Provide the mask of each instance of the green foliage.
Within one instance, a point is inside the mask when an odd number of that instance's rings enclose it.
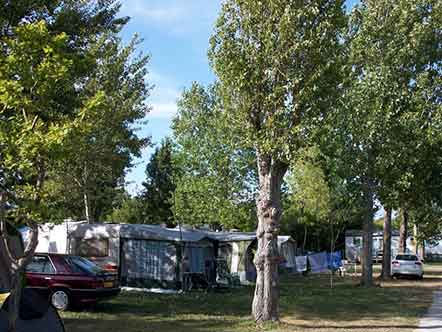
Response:
[[[76,60],[68,50],[67,35],[63,33],[52,35],[43,20],[35,23],[23,25],[14,29],[14,38],[3,38],[5,52],[0,57],[0,152],[2,157],[0,167],[3,173],[7,189],[12,190],[19,199],[28,203],[19,206],[24,208],[17,213],[23,217],[27,216],[32,219],[37,220],[42,217],[42,210],[37,207],[44,197],[43,188],[43,183],[48,163],[59,156],[62,144],[77,120],[71,113],[58,106],[64,94],[69,95],[73,93],[72,79],[73,75],[72,66]]]
[[[116,223],[134,224],[138,224],[144,222],[141,218],[143,215],[143,211],[145,208],[145,206],[140,198],[136,197],[131,197],[127,194],[118,202],[118,206],[114,207],[110,214],[105,217],[105,220]]]
[[[174,197],[174,212],[177,219],[183,223],[200,225],[209,224],[215,227],[235,228],[245,230],[253,230],[257,217],[253,215],[254,193],[256,186],[255,158],[253,151],[242,148],[238,145],[236,129],[230,127],[222,103],[218,86],[214,85],[206,89],[199,85],[194,83],[190,89],[185,91],[179,103],[179,112],[173,123],[174,134],[177,146],[177,153],[174,161],[179,172],[176,176],[176,191]]]
[[[363,213],[363,203],[358,189],[352,182],[351,174],[347,174],[334,155],[327,155],[327,146],[314,146],[310,148],[301,150],[287,178],[288,190],[284,200],[284,214],[282,218],[282,227],[283,231],[293,236],[298,242],[302,249],[318,251],[323,250],[330,250],[331,243],[339,245],[342,241],[345,229],[360,229]]]
[[[341,48],[340,37],[341,29],[345,24],[345,16],[343,10],[343,1],[314,1],[305,6],[304,2],[285,0],[272,0],[258,5],[252,0],[231,0],[224,3],[212,38],[209,55],[212,65],[222,84],[227,112],[231,125],[241,130],[241,134],[236,137],[244,146],[254,148],[279,160],[287,160],[304,145],[311,132],[321,121],[336,96],[337,83],[339,79],[339,61]]]
[[[292,193],[291,201],[294,206],[301,209],[305,213],[311,216],[318,221],[326,221],[330,215],[332,206],[330,189],[322,167],[318,162],[318,149],[313,148],[300,153],[301,157],[294,163],[292,172],[289,176],[288,182]]]
[[[53,0],[38,1],[25,0],[1,2],[0,7],[0,156],[0,182],[2,189],[10,193],[9,199],[18,215],[36,220],[58,220],[68,217],[84,217],[82,203],[86,194],[93,214],[98,219],[112,207],[116,196],[121,195],[125,170],[131,166],[132,156],[139,156],[140,150],[148,142],[136,135],[136,126],[148,111],[145,101],[150,89],[145,81],[147,58],[143,56],[133,56],[139,39],[134,38],[128,46],[122,47],[120,39],[116,35],[129,19],[116,17],[121,4],[114,0],[95,1]]]
[[[385,204],[392,206],[407,205],[427,190],[425,180],[431,172],[430,161],[426,155],[433,145],[428,135],[441,125],[433,116],[440,108],[440,104],[437,100],[438,89],[437,85],[440,81],[441,35],[436,31],[441,22],[442,11],[440,2],[424,0],[420,1],[403,0],[394,2],[388,1],[366,1],[353,14],[349,48],[350,88],[346,104],[351,110],[340,113],[345,115],[345,123],[340,123],[341,128],[347,128],[351,134],[352,153],[355,158],[354,166],[362,177],[370,177],[380,200]]]
[[[94,64],[89,75],[78,92],[83,103],[80,110],[81,120],[69,136],[63,150],[63,159],[56,164],[52,170],[54,176],[52,180],[53,198],[52,202],[56,203],[56,207],[65,206],[63,218],[86,218],[84,204],[88,204],[90,219],[99,221],[111,210],[114,197],[122,187],[125,173],[132,163],[133,157],[141,157],[141,149],[148,144],[148,139],[137,136],[137,125],[143,120],[149,109],[145,102],[151,88],[146,82],[148,57],[143,56],[137,57],[133,56],[139,41],[136,37],[126,46],[121,46],[121,39],[113,34],[106,34],[95,43],[91,44],[89,56]]]
[[[167,138],[162,142],[160,147],[157,147],[146,167],[146,179],[143,183],[143,190],[139,198],[139,204],[143,205],[139,221],[151,224],[166,224],[169,226],[174,226],[175,222],[172,210],[172,197],[175,190],[174,176],[176,172],[175,166],[173,162],[174,155],[173,144],[171,140]]]

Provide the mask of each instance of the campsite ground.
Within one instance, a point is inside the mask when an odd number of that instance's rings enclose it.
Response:
[[[284,276],[281,289],[281,312],[282,324],[267,327],[263,330],[286,332],[291,331],[319,331],[323,332],[348,331],[356,332],[369,331],[412,331],[418,327],[418,320],[431,305],[433,291],[442,287],[442,265],[426,265],[426,276],[423,281],[407,280],[396,280],[382,284],[372,289],[360,288],[356,277],[349,275],[343,278],[334,278],[334,289],[330,289],[330,277],[326,275],[305,277]],[[196,332],[229,331],[242,332],[259,330],[250,319],[250,305],[253,294],[253,287],[238,288],[226,293],[196,293],[171,295],[145,294],[123,294],[111,301],[102,303],[86,311],[68,312],[63,314],[67,332],[104,332],[115,331],[138,332],[150,331],[159,332]]]

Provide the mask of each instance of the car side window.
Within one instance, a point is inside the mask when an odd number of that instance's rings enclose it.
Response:
[[[44,256],[34,256],[30,264],[27,266],[26,271],[32,273],[36,273],[51,274],[55,273],[55,270],[53,266],[48,257]]]

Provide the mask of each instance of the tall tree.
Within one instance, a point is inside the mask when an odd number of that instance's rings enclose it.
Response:
[[[105,31],[117,32],[128,19],[115,19],[119,6],[116,1],[28,1],[2,1],[0,13],[0,146],[0,172],[1,178],[0,203],[1,228],[5,227],[5,218],[10,218],[16,222],[27,223],[33,231],[31,239],[23,257],[11,257],[11,270],[13,277],[13,287],[11,291],[10,330],[14,332],[21,294],[22,278],[25,267],[30,260],[37,244],[38,227],[36,223],[47,219],[49,199],[46,184],[52,164],[61,157],[66,138],[81,122],[83,118],[94,106],[95,95],[86,100],[78,92],[94,64],[93,57],[89,56],[88,45]],[[5,216],[5,206],[10,206]]]
[[[392,2],[366,0],[353,12],[351,30],[349,59],[350,79],[349,100],[347,104],[351,110],[342,128],[350,128],[349,132],[362,186],[362,190],[367,196],[367,213],[364,242],[364,284],[371,285],[371,238],[370,233],[372,229],[373,198],[377,197],[387,208],[402,207],[409,208],[409,204],[422,192],[427,191],[423,185],[426,174],[416,168],[422,153],[420,149],[428,144],[426,129],[434,121],[422,115],[426,113],[433,114],[436,102],[430,100],[424,104],[420,96],[423,91],[423,83],[431,89],[426,90],[429,96],[437,92],[434,85],[427,85],[426,76],[437,80],[441,71],[436,69],[440,64],[440,34],[437,27],[441,19],[441,6],[439,1],[424,0],[418,1],[404,0]],[[429,108],[424,111],[421,106],[425,105]]]
[[[15,37],[3,39],[3,46],[7,51],[0,56],[0,153],[2,157],[0,163],[5,187],[1,188],[1,208],[3,217],[6,201],[15,208],[8,211],[11,217],[28,224],[33,231],[31,238],[23,257],[10,257],[13,282],[10,322],[10,330],[15,332],[15,324],[17,317],[24,270],[36,249],[38,229],[37,223],[45,217],[45,192],[44,185],[47,175],[47,169],[53,158],[57,158],[66,135],[75,124],[76,116],[59,106],[60,95],[73,95],[73,63],[77,60],[68,51],[68,39],[66,34],[51,34],[43,21],[16,27],[13,31]],[[2,233],[5,228],[5,219],[1,219]],[[7,247],[7,239],[2,238]]]
[[[258,4],[251,0],[227,0],[223,5],[211,42],[210,59],[215,72],[219,77],[230,126],[243,131],[237,138],[245,146],[255,149],[259,181],[259,192],[257,202],[258,225],[257,229],[258,249],[254,260],[257,271],[257,279],[252,311],[256,322],[278,320],[279,277],[277,268],[279,260],[277,241],[282,210],[281,201],[281,186],[292,154],[308,142],[309,134],[321,123],[321,119],[334,102],[339,81],[340,30],[345,23],[343,1],[312,1],[272,0]]]
[[[390,278],[391,274],[391,256],[392,252],[391,248],[392,242],[392,211],[388,206],[385,210],[384,218],[383,233],[383,252],[382,267],[381,278],[385,280]]]
[[[143,222],[155,224],[161,224],[165,223],[169,226],[175,226],[174,218],[172,210],[172,199],[175,189],[174,176],[175,172],[173,160],[173,144],[170,138],[166,138],[151,156],[150,160],[146,167],[146,179],[143,183],[143,190],[139,198],[143,208],[142,218]]]
[[[149,140],[137,135],[137,124],[144,120],[150,108],[145,104],[151,88],[146,81],[148,56],[134,56],[139,39],[135,38],[126,46],[122,46],[121,38],[113,34],[105,34],[97,42],[90,44],[90,55],[96,64],[78,91],[81,97],[90,100],[89,111],[83,115],[82,123],[71,132],[64,147],[64,158],[58,162],[52,170],[53,177],[52,182],[54,210],[63,206],[64,218],[84,218],[89,222],[100,221],[111,210],[114,196],[123,190],[125,173],[132,164],[133,157],[141,156],[141,149],[147,145]]]
[[[178,104],[178,114],[173,123],[174,137],[177,147],[175,162],[179,171],[175,177],[177,187],[174,197],[174,211],[176,219],[186,224],[209,225],[214,228],[233,228],[249,231],[256,228],[256,217],[253,213],[255,190],[257,181],[256,177],[255,156],[251,149],[243,149],[237,142],[234,131],[226,127],[226,112],[222,104],[222,100],[219,88],[216,84],[205,88],[195,82],[189,89],[185,90]]]

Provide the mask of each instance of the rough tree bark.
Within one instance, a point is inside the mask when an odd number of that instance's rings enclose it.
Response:
[[[362,267],[362,276],[361,285],[367,287],[373,287],[373,260],[372,256],[373,236],[373,224],[374,210],[373,212],[374,197],[371,183],[368,179],[365,184],[364,192],[365,208],[365,215],[363,225],[363,244]]]
[[[425,259],[425,242],[422,240],[420,240],[419,227],[417,224],[414,224],[413,229],[413,234],[415,241],[416,246],[415,249],[415,254],[423,260]]]
[[[81,187],[83,190],[83,196],[84,208],[85,216],[87,223],[91,224],[94,223],[93,213],[92,213],[90,196],[89,193],[88,181],[89,177],[89,173],[87,163],[84,163],[83,168],[83,172],[82,176]]]
[[[92,223],[92,220],[90,210],[89,196],[86,189],[85,189],[83,193],[84,206],[85,212],[85,216],[87,223]]]
[[[279,318],[278,300],[279,296],[279,283],[278,266],[280,259],[277,242],[277,238],[280,226],[280,220],[282,212],[281,197],[281,186],[283,177],[287,169],[287,165],[274,160],[270,156],[262,154],[258,152],[257,157],[259,180],[259,196],[257,200],[257,207],[258,225],[257,230],[258,248],[255,257],[254,262],[257,272],[257,276],[255,292],[252,307],[252,313],[256,322],[260,323],[266,321],[277,321]]]
[[[11,267],[12,283],[9,306],[9,332],[16,332],[16,323],[19,316],[19,309],[21,297],[22,292],[24,284],[24,275],[26,266],[29,264],[35,252],[37,246],[38,240],[38,225],[32,222],[28,222],[28,224],[32,230],[31,233],[30,241],[27,246],[24,253],[22,257],[15,257],[11,254],[10,258],[12,263]]]
[[[1,240],[3,243],[3,247],[6,252],[4,253],[9,263],[10,277],[11,275],[10,286],[11,284],[8,316],[9,324],[9,332],[16,332],[16,323],[18,318],[20,301],[23,287],[23,281],[25,269],[33,256],[38,243],[38,225],[33,222],[28,222],[28,224],[31,229],[31,233],[30,240],[25,249],[23,255],[17,256],[14,252],[11,247],[12,240],[8,237],[7,224],[5,216],[7,199],[8,195],[6,192],[0,192],[0,228]]]
[[[399,253],[405,253],[407,249],[407,243],[406,243],[408,235],[408,212],[406,208],[402,208],[401,211],[401,219],[400,228],[399,233],[400,231],[399,238]]]
[[[382,269],[381,278],[385,280],[391,279],[391,241],[392,237],[391,230],[392,212],[391,208],[385,207],[384,223],[383,232],[383,250],[382,265]]]
[[[306,252],[305,251],[307,240],[307,233],[308,235],[307,225],[304,225],[304,235],[302,247],[302,253]]]
[[[22,255],[17,255],[10,249],[11,240],[9,238],[6,226],[6,205],[9,199],[18,203],[17,197],[6,190],[0,192],[0,224],[1,240],[6,251],[7,257],[10,263],[11,283],[8,317],[9,332],[15,332],[17,321],[19,317],[19,313],[21,297],[24,284],[24,275],[26,267],[33,258],[38,243],[38,224],[33,220],[27,218],[23,220],[29,227],[31,231],[29,241],[26,246]],[[45,179],[46,174],[46,170],[44,161],[37,157],[36,163],[38,174],[35,184],[37,194],[34,202],[35,206],[39,206],[41,202],[41,193]]]

